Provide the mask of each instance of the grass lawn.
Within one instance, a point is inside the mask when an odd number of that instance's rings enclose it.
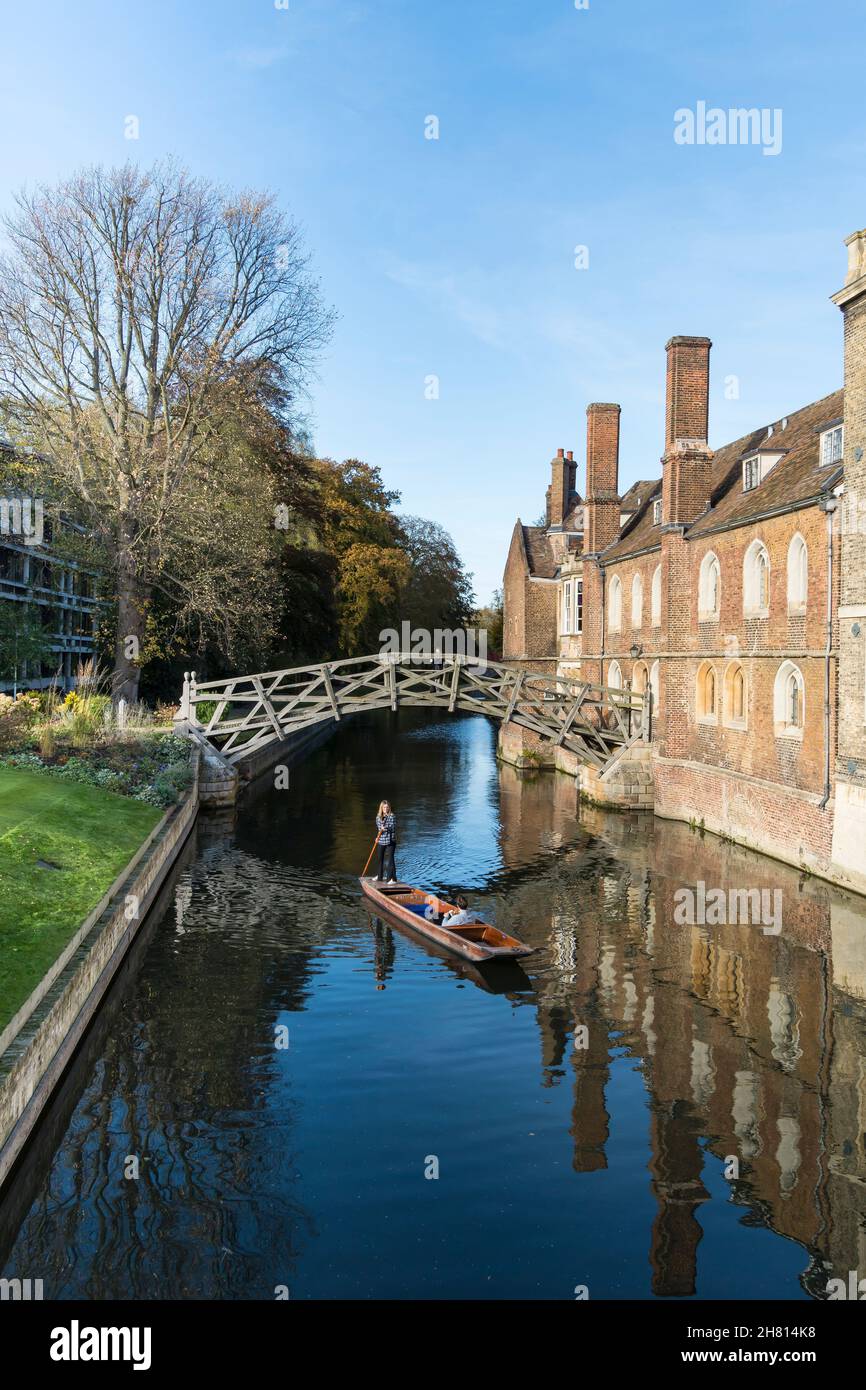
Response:
[[[40,772],[0,767],[0,1029],[4,1027],[161,817],[161,809],[101,789],[56,778]]]

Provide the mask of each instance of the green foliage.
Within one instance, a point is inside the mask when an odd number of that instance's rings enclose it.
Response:
[[[165,807],[173,803],[179,794],[192,780],[191,745],[188,741],[171,734],[145,736],[138,739],[101,743],[87,749],[76,756],[58,758],[54,761],[28,750],[13,752],[0,756],[0,766],[42,772],[53,778],[104,789],[158,807]]]
[[[47,777],[33,766],[34,755],[14,769],[0,767],[0,1029],[4,1026],[40,981],[88,913],[96,905],[156,823],[160,814],[157,808],[111,794],[101,786],[77,785],[73,778]]]
[[[32,724],[32,720],[29,709],[8,696],[0,694],[0,752],[16,747],[25,737]]]
[[[349,547],[341,559],[338,590],[340,650],[347,655],[358,655],[377,650],[381,644],[380,632],[399,623],[401,600],[410,576],[410,561],[400,549],[359,543]]]
[[[400,539],[410,562],[408,579],[401,597],[402,616],[414,626],[432,632],[438,629],[455,630],[472,625],[474,613],[474,597],[470,575],[465,569],[450,534],[438,523],[414,516],[400,517]]]
[[[50,656],[50,638],[43,627],[36,611],[30,606],[24,603],[0,600],[0,679],[16,681],[25,663],[40,663]]]
[[[490,604],[478,610],[474,620],[476,626],[487,633],[487,649],[490,659],[495,660],[501,657],[503,642],[503,615],[504,611],[502,589],[497,589],[494,593]]]

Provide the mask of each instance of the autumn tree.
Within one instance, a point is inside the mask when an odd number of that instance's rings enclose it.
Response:
[[[4,225],[10,250],[0,264],[0,398],[6,431],[30,457],[48,458],[54,492],[83,524],[103,554],[116,595],[113,691],[135,700],[142,654],[155,593],[180,606],[184,622],[236,625],[238,604],[245,603],[251,621],[259,593],[243,586],[272,539],[274,488],[262,486],[241,428],[255,416],[263,372],[276,384],[289,407],[304,386],[315,354],[329,336],[332,319],[311,276],[300,232],[265,193],[228,193],[165,162],[151,168],[89,169],[53,187],[22,195]],[[225,598],[235,592],[235,613],[226,611]]]
[[[484,606],[477,611],[474,620],[476,626],[487,634],[486,639],[488,653],[494,659],[501,659],[503,640],[504,610],[503,593],[501,589],[496,589],[489,604]]]
[[[436,629],[454,630],[465,628],[472,623],[474,607],[472,577],[466,570],[452,538],[445,528],[438,523],[416,516],[401,516],[399,520],[400,538],[410,563],[409,577],[402,597],[403,617],[414,626],[433,633]]]
[[[352,656],[376,651],[381,644],[380,632],[397,624],[401,610],[401,601],[410,577],[411,563],[401,544],[400,526],[392,510],[400,495],[384,486],[379,468],[352,458],[339,465],[330,460],[317,460],[315,466],[321,506],[320,534],[323,547],[334,557],[336,572],[335,595],[339,654]]]

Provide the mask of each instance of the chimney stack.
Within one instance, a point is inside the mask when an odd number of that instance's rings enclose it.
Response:
[[[709,380],[709,355],[712,344],[708,338],[677,336],[667,342],[666,405],[666,429],[663,488],[663,518],[666,523],[689,524],[705,511],[709,503],[711,488],[710,468],[712,455],[708,445]]]
[[[553,527],[562,527],[568,512],[570,495],[572,491],[574,465],[571,461],[572,455],[566,456],[564,448],[559,448],[551,464],[551,483],[548,493],[548,526]]]
[[[589,553],[597,553],[613,542],[619,531],[618,462],[621,406],[611,403],[592,403],[587,408],[587,493],[585,550]]]
[[[711,342],[708,338],[694,337],[673,337],[667,344],[666,417],[666,451],[677,442],[683,440],[706,443],[708,437],[709,376],[709,358]]]

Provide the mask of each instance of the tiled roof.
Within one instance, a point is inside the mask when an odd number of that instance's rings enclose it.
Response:
[[[813,499],[837,480],[842,464],[820,466],[820,431],[843,416],[843,390],[839,390],[787,417],[784,429],[778,420],[769,436],[767,425],[713,452],[711,507],[686,530],[689,540],[717,530],[745,524],[767,513],[792,509]],[[626,499],[635,488],[646,488],[637,513],[625,524],[618,539],[604,552],[605,561],[620,560],[660,544],[660,527],[653,524],[651,501],[661,494],[661,479],[653,484],[634,484],[623,499],[622,511]],[[742,459],[760,451],[784,454],[758,486],[745,492],[742,488]]]
[[[711,510],[696,520],[687,533],[690,538],[718,529],[741,524],[770,512],[791,509],[815,497],[834,481],[842,469],[839,463],[822,467],[820,463],[820,430],[843,415],[843,391],[839,390],[789,416],[785,429],[778,421],[768,439],[766,427],[717,450],[713,462],[713,504]],[[743,457],[761,449],[786,452],[757,487],[743,492],[741,478]]]
[[[621,512],[634,513],[654,490],[658,485],[658,480],[643,480],[633,483],[622,497],[620,503]]]
[[[649,483],[636,485],[646,489],[637,511],[625,524],[620,533],[620,538],[604,551],[605,562],[609,559],[620,559],[660,545],[661,539],[659,526],[653,524],[653,509],[651,503],[654,498],[661,495],[661,478]]]
[[[534,526],[522,526],[524,544],[528,560],[530,576],[538,578],[554,578],[558,568],[551,543],[545,528]]]

